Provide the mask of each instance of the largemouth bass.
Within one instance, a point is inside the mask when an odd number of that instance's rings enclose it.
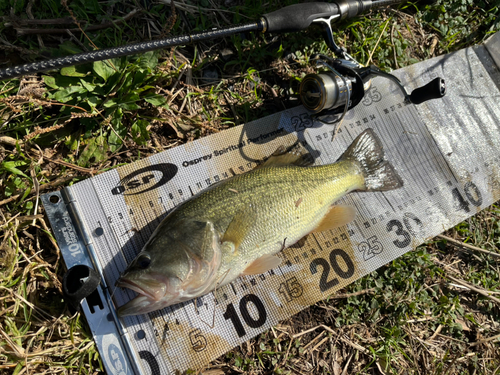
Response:
[[[141,251],[116,282],[116,286],[129,288],[137,292],[139,296],[117,309],[120,316],[143,314],[204,295],[232,281],[241,275],[260,274],[278,266],[281,260],[276,254],[286,246],[292,245],[311,232],[318,232],[344,225],[354,220],[355,208],[332,204],[352,191],[383,191],[399,188],[404,184],[391,164],[384,159],[384,153],[380,142],[373,130],[368,129],[357,137],[336,163],[322,166],[296,166],[304,159],[290,153],[272,157],[252,171],[229,178],[194,197],[173,210],[159,225]]]

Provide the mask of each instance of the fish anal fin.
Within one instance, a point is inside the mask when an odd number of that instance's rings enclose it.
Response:
[[[238,248],[247,236],[252,229],[255,224],[256,220],[257,213],[254,206],[249,204],[237,213],[233,218],[225,232],[221,240],[222,243],[229,242],[234,244],[234,252],[236,252]]]
[[[282,260],[278,256],[266,254],[254,260],[250,265],[249,264],[241,274],[242,275],[254,275],[261,274],[272,269],[277,267],[281,264]]]
[[[319,225],[312,232],[320,232],[337,228],[347,224],[353,221],[357,212],[354,207],[342,205],[332,206],[327,214],[323,218]]]

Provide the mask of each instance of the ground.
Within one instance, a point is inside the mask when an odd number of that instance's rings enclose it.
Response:
[[[293,92],[303,75],[315,71],[314,54],[327,52],[320,29],[312,26],[299,34],[269,35],[243,34],[114,61],[112,66],[101,63],[0,82],[0,206],[2,235],[0,249],[0,373],[17,374],[66,373],[96,373],[104,371],[83,316],[70,310],[62,298],[61,283],[65,268],[38,197],[106,170],[298,104]],[[203,374],[231,373],[430,374],[500,374],[500,273],[498,268],[500,211],[495,205],[367,276],[206,365]],[[239,0],[175,1],[175,13],[168,2],[139,1],[107,2],[91,1],[7,0],[0,4],[0,68],[84,51],[192,32],[249,21],[294,1],[255,2]],[[500,28],[500,10],[497,1],[453,1],[430,4],[408,3],[342,22],[334,28],[338,43],[363,64],[373,63],[384,69],[394,69],[482,42]]]

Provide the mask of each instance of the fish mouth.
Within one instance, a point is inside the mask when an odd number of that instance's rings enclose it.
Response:
[[[168,301],[161,300],[159,301],[149,298],[149,296],[143,295],[141,294],[128,302],[117,309],[117,313],[119,317],[130,316],[135,315],[144,314],[161,309],[170,305]]]
[[[120,277],[115,284],[116,287],[127,288],[132,290],[141,295],[143,295],[150,299],[154,301],[158,301],[164,298],[166,293],[167,287],[166,283],[158,281],[153,279],[144,281],[136,282],[130,280],[122,277]]]
[[[115,285],[118,287],[127,288],[132,290],[139,294],[139,295],[118,308],[117,311],[119,317],[144,314],[165,308],[166,307],[175,304],[179,302],[179,293],[169,293],[167,290],[167,284],[164,284],[155,280],[151,280],[150,282],[135,282],[127,279],[119,278]],[[150,290],[158,291],[155,293]],[[160,292],[157,288],[161,288]]]

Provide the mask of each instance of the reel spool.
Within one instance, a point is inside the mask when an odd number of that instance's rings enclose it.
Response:
[[[341,77],[330,72],[324,72],[319,74],[310,74],[304,77],[300,86],[300,98],[305,108],[314,114],[344,106],[348,103],[349,92],[352,92],[353,82],[351,78],[347,77],[343,79]]]

